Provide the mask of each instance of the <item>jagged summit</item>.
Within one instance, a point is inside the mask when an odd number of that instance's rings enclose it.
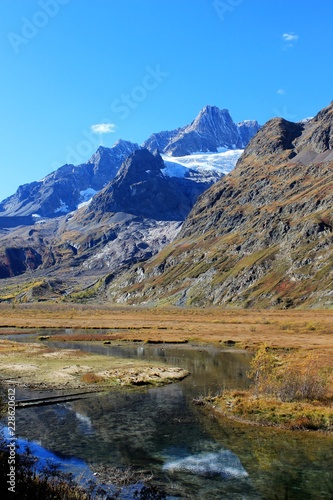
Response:
[[[162,131],[158,133],[154,133],[143,143],[142,147],[147,149],[152,152],[157,151],[161,153],[165,150],[175,137],[181,132],[182,128],[180,128],[170,131]]]
[[[51,276],[63,283],[64,289],[81,290],[83,281],[90,286],[106,275],[103,297],[111,301],[158,304],[199,305],[219,304],[228,307],[332,307],[333,231],[333,151],[332,147],[333,107],[332,103],[309,121],[296,123],[279,118],[270,119],[252,138],[232,171],[210,187],[188,171],[177,177],[174,166],[167,164],[166,155],[153,154],[146,149],[135,149],[124,161],[117,174],[89,203],[73,213],[46,221],[42,224],[1,233],[0,238],[0,278],[28,272],[39,276]],[[232,123],[228,112],[211,106],[205,108],[191,124],[172,135],[170,146],[205,146],[205,131],[214,131],[210,138],[211,143],[222,140],[221,129],[246,133],[254,125],[247,121],[237,125]],[[55,174],[53,181],[62,180],[62,174],[82,169],[67,164]],[[98,149],[99,163],[108,151]],[[177,163],[179,158],[169,158],[170,163]],[[31,187],[38,193],[39,183]]]
[[[304,125],[304,132],[295,144],[296,150],[300,152],[305,149],[309,153],[313,153],[317,155],[324,153],[326,153],[326,161],[327,159],[327,152],[333,150],[333,100],[328,107],[323,109],[312,119],[307,121]],[[319,156],[317,161],[321,161],[324,158]]]
[[[175,237],[198,197],[210,186],[233,168],[243,150],[236,150],[214,153],[217,144],[228,145],[226,139],[220,137],[222,128],[229,124],[235,134],[238,128],[232,121],[228,112],[214,107],[206,107],[199,118],[186,127],[153,135],[147,142],[151,151],[129,141],[119,140],[110,148],[100,146],[88,161],[79,165],[64,165],[40,181],[21,186],[14,195],[0,204],[0,217],[37,214],[35,226],[12,228],[22,223],[31,224],[31,217],[14,217],[13,225],[4,224],[5,230],[0,230],[0,279],[36,270],[39,275],[65,276],[66,284],[70,276],[76,284],[76,276],[97,278],[107,272],[151,257]],[[180,139],[182,132],[186,142],[192,133],[200,140],[191,151],[206,148],[207,154],[162,158],[156,150],[167,148],[176,138]]]
[[[220,148],[231,149],[242,149],[259,129],[260,127],[256,121],[248,122],[245,126],[244,121],[237,125],[234,123],[227,109],[219,109],[218,107],[207,105],[200,111],[198,115],[192,123],[186,127],[182,128],[172,139],[168,145],[163,152],[172,156],[183,156],[198,152],[217,152]]]
[[[244,150],[243,157],[247,158],[252,155],[259,157],[262,165],[269,163],[280,163],[297,155],[296,152],[294,143],[295,139],[301,135],[304,129],[304,125],[301,123],[294,123],[281,118],[274,118],[270,120],[262,127]]]
[[[216,125],[220,122],[226,121],[227,122],[233,122],[228,109],[220,109],[216,106],[206,105],[199,113],[193,121],[185,130],[189,131],[196,130],[200,133],[201,131],[206,132],[207,128],[211,127],[213,132]]]
[[[115,181],[121,181],[126,178],[130,177],[132,182],[140,182],[148,178],[153,174],[160,176],[162,175],[162,170],[164,167],[164,163],[159,153],[156,152],[152,153],[143,148],[135,151],[125,160],[118,172]]]
[[[140,146],[136,143],[119,138],[114,144],[111,148],[106,148],[112,150],[117,149],[118,154],[124,153],[122,154],[128,153],[128,155],[132,153],[134,149],[140,149]]]

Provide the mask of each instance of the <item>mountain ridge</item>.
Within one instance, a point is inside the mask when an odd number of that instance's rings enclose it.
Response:
[[[0,203],[0,216],[16,216],[37,214],[42,217],[54,217],[58,213],[66,213],[76,209],[80,203],[86,201],[83,193],[89,190],[96,192],[103,188],[110,178],[115,176],[123,161],[132,151],[139,148],[138,144],[131,143],[128,141],[118,140],[112,148],[105,148],[100,146],[88,161],[77,166],[66,164],[42,179],[19,187],[15,194],[7,198]]]
[[[183,225],[176,239],[152,259],[123,273],[109,285],[108,300],[132,303],[188,305],[204,306],[219,305],[226,307],[328,307],[332,305],[333,273],[333,169],[332,146],[333,102],[307,123],[293,123],[276,117],[266,123],[248,145],[234,170],[211,187],[200,196]]]
[[[163,172],[165,165],[159,153],[153,154],[146,149],[141,149],[133,152],[123,163],[113,181],[94,197],[86,210],[87,213],[100,213],[104,215],[109,212],[125,212],[133,215],[164,220],[183,221],[188,214],[198,196],[212,184],[208,182],[196,182],[190,179],[165,176]]]
[[[179,134],[191,127],[193,132],[193,124],[197,123],[202,132],[203,122],[212,108],[207,106],[199,114],[200,118],[193,121],[191,125],[170,131],[161,132],[153,135],[141,145],[120,139],[110,148],[100,146],[88,161],[76,166],[69,164],[64,165],[41,180],[20,186],[14,194],[0,202],[0,216],[28,216],[34,214],[43,217],[55,217],[76,210],[80,204],[88,201],[117,175],[118,170],[125,159],[137,149],[146,148],[152,152],[159,150],[164,152],[175,139],[179,140]],[[214,127],[219,128],[219,119],[228,113],[230,124],[236,131],[237,127],[232,121],[229,113],[224,109],[222,113],[215,112],[215,125],[211,123],[208,131],[203,134],[207,143],[207,136],[214,134]],[[259,126],[256,122],[248,122],[252,124],[247,130],[248,138],[256,132]],[[184,145],[188,139],[186,133],[180,142]],[[211,143],[212,151],[216,150],[214,139]],[[215,177],[221,177],[221,173],[217,169]],[[206,143],[205,152],[209,149]],[[219,109],[214,107],[215,111]]]

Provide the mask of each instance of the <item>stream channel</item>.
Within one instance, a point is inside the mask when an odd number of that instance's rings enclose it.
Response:
[[[183,498],[203,500],[218,499],[333,499],[333,437],[323,433],[281,430],[243,424],[219,417],[193,404],[192,399],[202,395],[214,394],[222,388],[244,388],[249,384],[246,375],[251,357],[247,351],[226,349],[205,345],[188,345],[128,343],[104,345],[63,342],[52,342],[51,336],[48,346],[59,348],[74,348],[106,355],[157,361],[186,369],[192,374],[180,382],[156,388],[126,389],[114,389],[102,394],[95,394],[86,399],[37,407],[18,408],[16,414],[17,437],[36,443],[37,449],[47,450],[69,465],[89,463],[117,466],[133,466],[153,472],[155,484],[167,493],[169,498]],[[37,335],[59,335],[59,330],[42,330],[33,335],[10,335],[9,339],[26,342],[36,341]],[[16,394],[22,398],[37,397],[35,392],[18,389]],[[67,336],[71,331],[63,330]]]

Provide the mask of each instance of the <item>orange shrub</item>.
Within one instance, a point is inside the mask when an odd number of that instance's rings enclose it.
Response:
[[[81,377],[82,382],[91,384],[100,383],[105,381],[104,377],[94,374],[96,373],[90,372],[88,372]]]

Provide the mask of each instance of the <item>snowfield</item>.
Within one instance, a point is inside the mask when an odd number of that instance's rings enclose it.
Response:
[[[187,156],[177,157],[166,155],[161,155],[165,164],[165,168],[162,170],[164,174],[170,177],[197,177],[200,173],[205,180],[211,179],[214,182],[224,175],[232,171],[243,151],[242,149],[237,149],[227,150],[222,148],[218,153],[208,153],[198,152]]]

